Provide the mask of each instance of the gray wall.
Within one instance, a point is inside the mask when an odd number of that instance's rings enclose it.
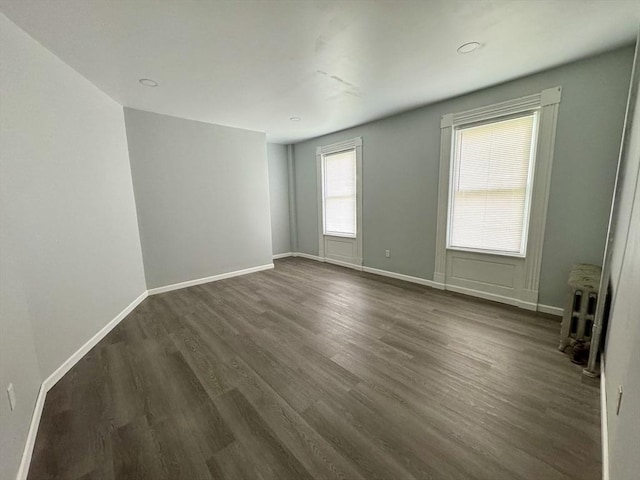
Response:
[[[147,284],[150,289],[272,263],[272,257],[268,171],[266,153],[266,135],[262,133],[215,125],[125,108],[126,125]]]
[[[617,199],[617,214],[612,246],[611,278],[612,300],[605,354],[606,361],[605,388],[607,399],[607,411],[610,469],[610,479],[619,480],[636,478],[640,469],[640,377],[640,248],[640,95],[640,67],[636,66],[635,75],[635,99],[631,99],[636,108],[629,117],[631,121],[625,135],[628,140],[625,147],[619,183],[621,191]],[[623,398],[619,415],[615,414],[619,386],[623,387]]]
[[[520,97],[558,85],[564,87],[560,106],[540,284],[540,303],[560,307],[564,304],[568,272],[573,264],[584,262],[601,264],[623,120],[627,89],[632,64],[633,48],[627,48],[575,63],[340,132],[295,144],[295,165],[298,251],[318,255],[318,232],[315,153],[315,147],[359,136],[363,137],[363,235],[364,265],[371,267],[432,280],[434,270],[441,115]],[[385,249],[391,249],[391,258],[385,258]]]
[[[19,266],[15,265],[17,248],[4,225],[4,218],[2,218],[0,233],[0,391],[0,479],[14,478],[20,461],[32,415],[35,402],[42,379],[39,369],[28,304],[28,290],[23,281]],[[12,412],[7,401],[6,389],[11,381],[14,385],[17,401],[15,410]],[[6,201],[3,194],[2,205]],[[0,169],[3,178],[4,172]]]
[[[20,460],[39,384],[146,289],[136,217],[122,108],[0,14],[0,79],[2,102],[0,113],[1,158],[0,169],[0,215],[1,245],[0,274],[2,297],[0,307],[0,388],[3,397],[0,403],[0,478],[14,478]],[[8,410],[5,390],[9,382],[14,382],[18,405],[14,413]]]
[[[267,150],[269,177],[270,207],[271,215],[272,241],[273,255],[291,252],[290,237],[289,206],[289,198],[287,146],[279,144],[267,144]]]

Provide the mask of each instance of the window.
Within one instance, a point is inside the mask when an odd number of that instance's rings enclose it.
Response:
[[[318,256],[325,261],[361,269],[363,240],[362,219],[362,137],[356,137],[328,145],[316,146],[316,156],[318,223]]]
[[[323,207],[323,230],[325,235],[356,237],[356,149],[343,151],[322,155],[322,172],[323,180],[322,185]]]
[[[524,256],[526,252],[528,222],[530,209],[538,123],[538,111],[531,111],[524,114],[476,124],[454,127],[453,136],[447,248],[469,250],[517,256]]]
[[[440,159],[434,284],[439,287],[511,304],[533,310],[537,309],[544,236],[557,120],[563,87],[555,86],[532,94],[470,109],[442,115],[440,125]]]

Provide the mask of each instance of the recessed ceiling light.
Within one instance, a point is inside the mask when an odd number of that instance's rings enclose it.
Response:
[[[140,80],[139,78],[139,83],[145,86],[150,87],[157,87],[158,85],[159,84],[155,81],[151,79],[145,78],[141,78]]]
[[[458,47],[457,52],[463,54],[471,53],[480,47],[480,43],[476,42],[468,42]]]
[[[290,121],[297,122],[301,121],[301,118],[296,116],[292,116],[294,117],[290,117]]]

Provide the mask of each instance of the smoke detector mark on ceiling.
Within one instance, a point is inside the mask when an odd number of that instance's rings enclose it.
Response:
[[[472,52],[478,49],[481,45],[479,42],[467,42],[469,43],[465,43],[458,47],[457,52],[461,54],[467,54]]]
[[[141,78],[140,80],[139,78],[139,83],[143,85],[143,86],[152,87],[157,87],[158,85],[159,84],[155,81],[151,79],[145,78]]]

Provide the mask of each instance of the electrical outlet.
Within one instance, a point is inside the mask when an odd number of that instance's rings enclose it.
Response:
[[[12,383],[10,383],[7,389],[8,398],[10,406],[12,412],[15,408],[16,400],[14,387]]]
[[[385,250],[385,254],[386,258],[389,258],[390,256],[390,250],[386,249],[388,250]]]

